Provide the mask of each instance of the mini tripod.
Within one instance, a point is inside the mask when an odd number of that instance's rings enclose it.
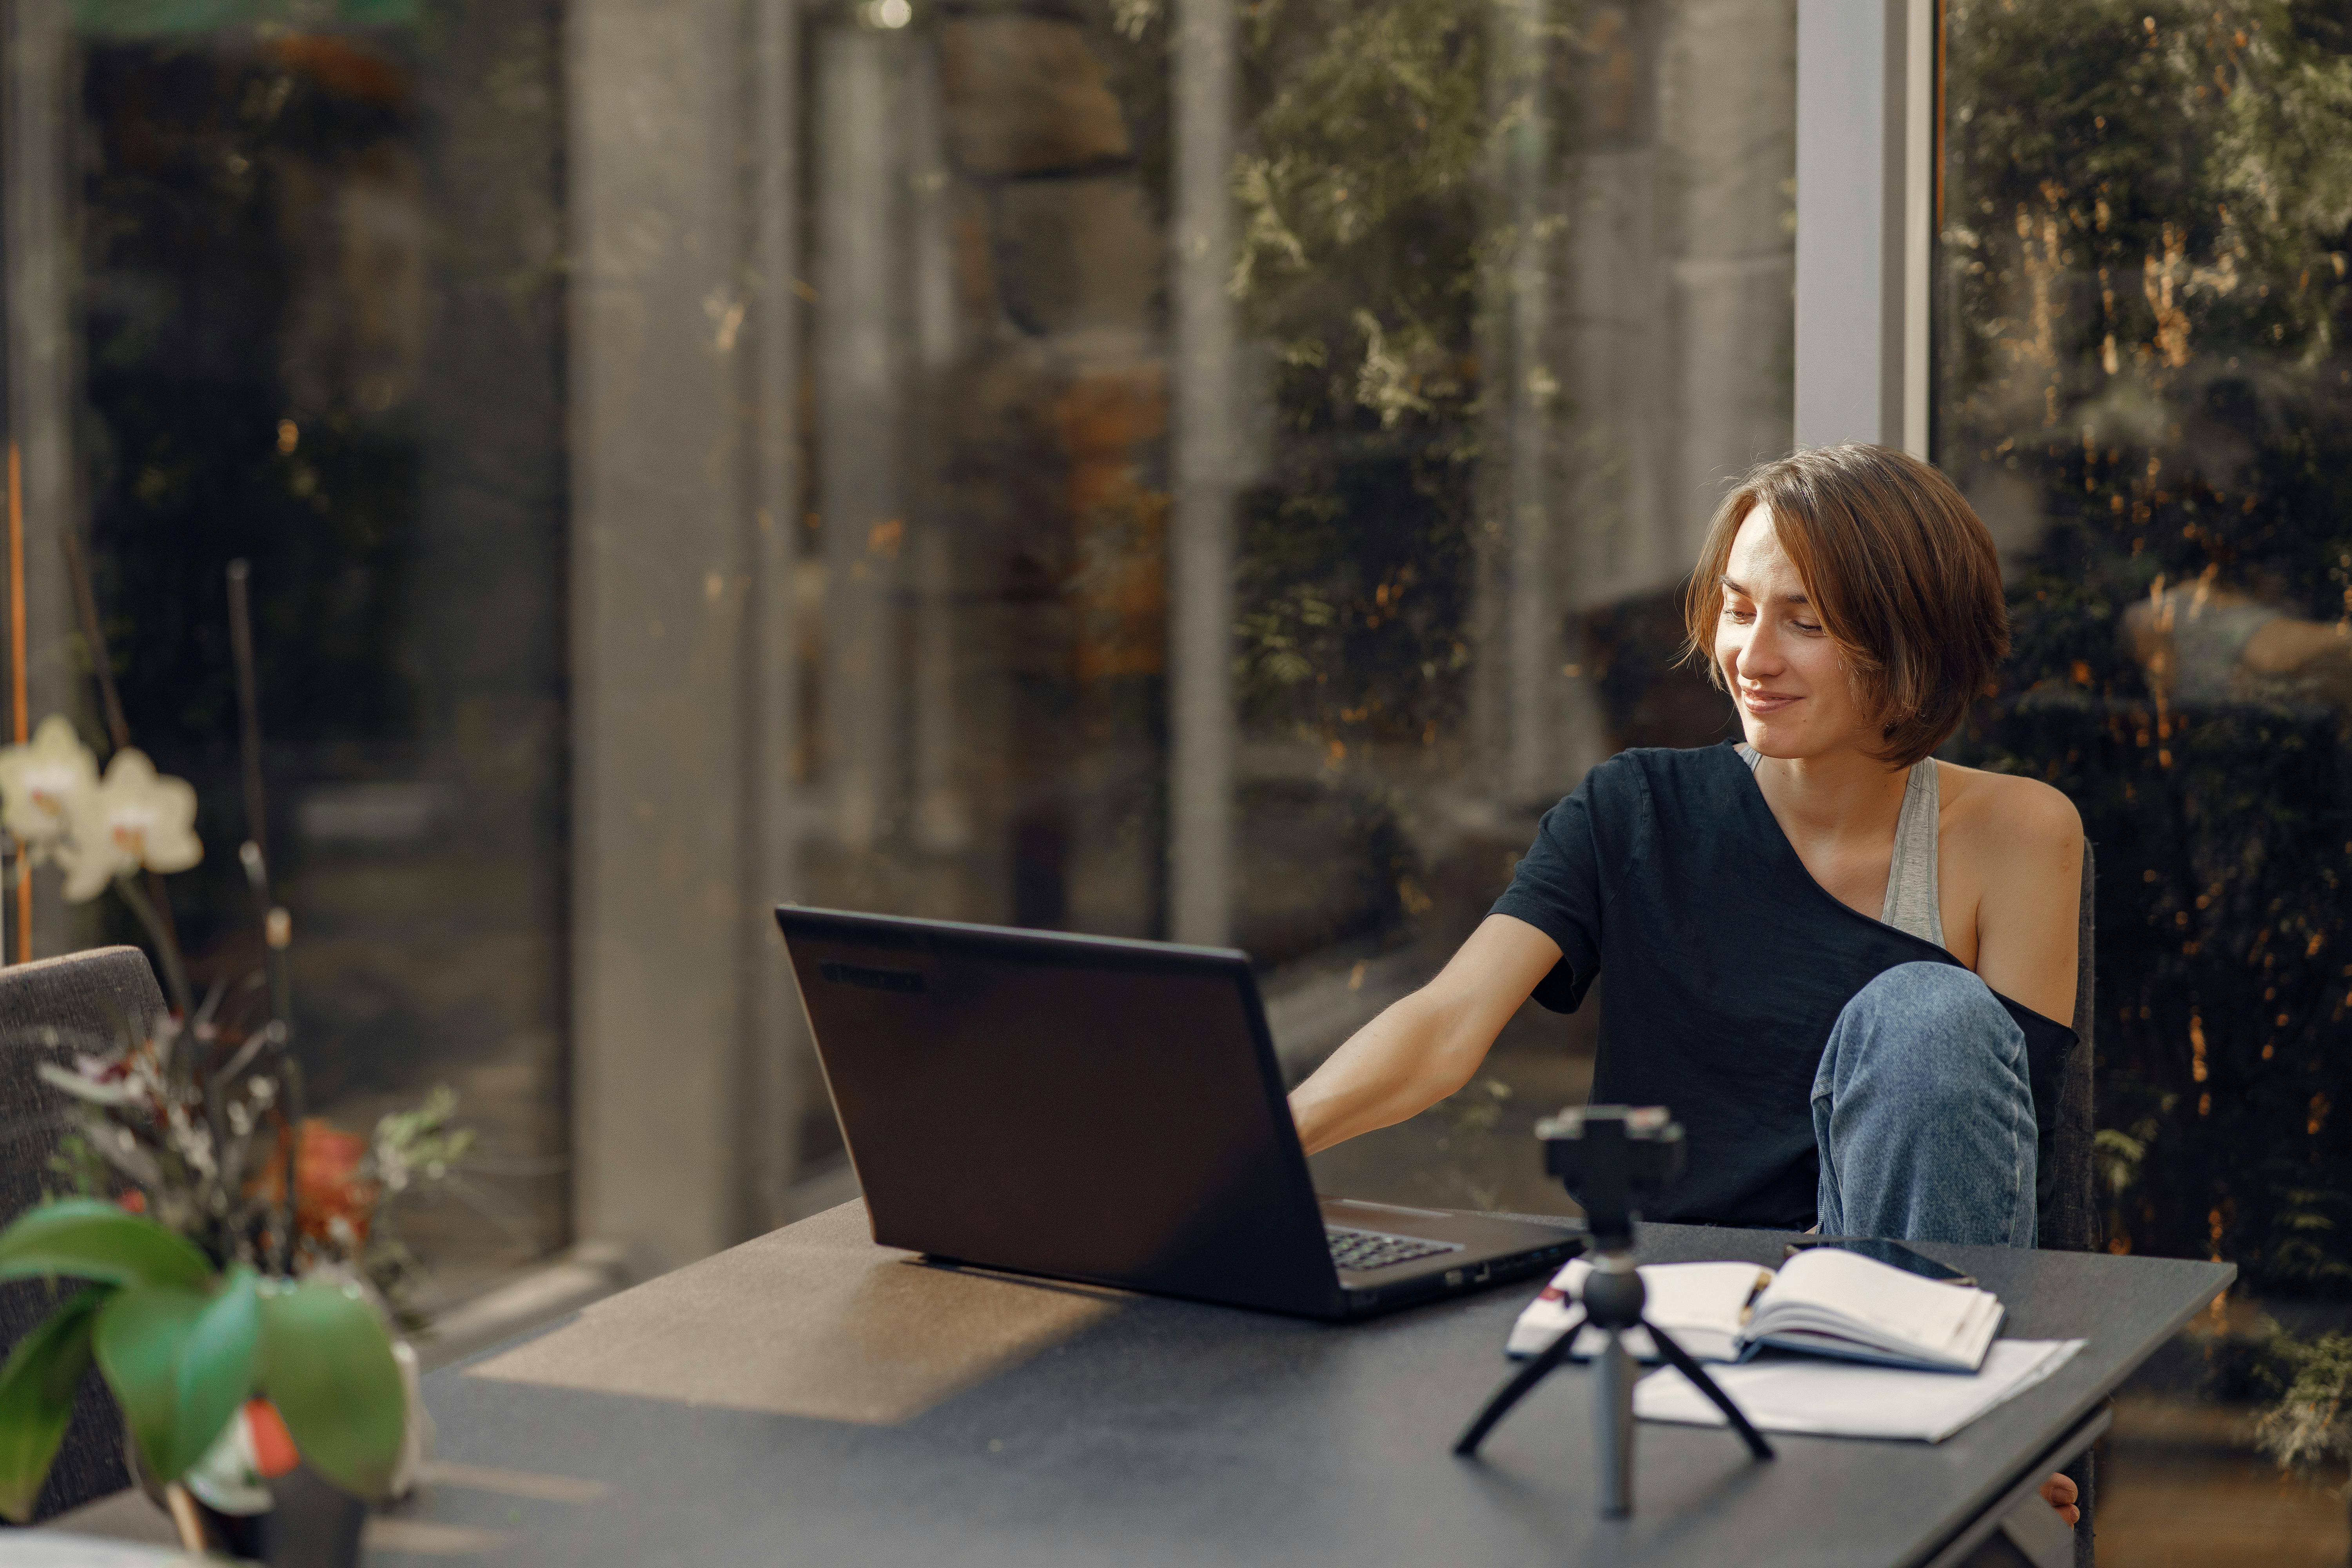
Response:
[[[1474,1457],[1484,1438],[1520,1399],[1566,1359],[1584,1323],[1604,1331],[1606,1342],[1594,1361],[1599,1382],[1593,1408],[1601,1454],[1601,1513],[1612,1519],[1633,1513],[1633,1359],[1622,1342],[1626,1330],[1644,1328],[1661,1354],[1721,1410],[1757,1459],[1771,1459],[1774,1451],[1722,1389],[1667,1332],[1643,1318],[1646,1293],[1633,1263],[1632,1199],[1635,1189],[1661,1191],[1680,1173],[1683,1153],[1682,1131],[1664,1108],[1587,1107],[1539,1123],[1548,1171],[1581,1190],[1594,1260],[1580,1295],[1585,1312],[1583,1323],[1573,1322],[1494,1394],[1454,1446],[1456,1456]]]

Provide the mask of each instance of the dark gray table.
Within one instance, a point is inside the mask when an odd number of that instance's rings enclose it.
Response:
[[[1507,1369],[1500,1346],[1532,1283],[1346,1328],[932,1268],[872,1245],[854,1204],[636,1288],[534,1338],[426,1379],[446,1476],[397,1517],[477,1543],[490,1561],[576,1564],[1076,1564],[1549,1563],[1890,1565],[1954,1561],[2010,1502],[2088,1439],[2107,1394],[2233,1278],[2228,1265],[1923,1245],[1977,1275],[2009,1305],[2008,1336],[2090,1341],[2057,1374],[1938,1446],[1776,1436],[1778,1461],[1757,1465],[1726,1430],[1642,1425],[1636,1518],[1613,1523],[1596,1517],[1589,1373],[1567,1369],[1523,1404],[1474,1463],[1448,1454],[1459,1428]],[[1643,1232],[1644,1258],[1780,1260],[1781,1235],[1654,1226]]]

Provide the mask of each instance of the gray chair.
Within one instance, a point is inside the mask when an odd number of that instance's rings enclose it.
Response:
[[[2093,1251],[2102,1246],[2095,1159],[2095,1127],[2093,1099],[2095,997],[2095,868],[2093,845],[2084,842],[2078,920],[2078,981],[2073,1024],[2079,1043],[2062,1080],[2053,1149],[2056,1183],[2038,1218],[2041,1244],[2044,1248]],[[2064,1468],[2079,1488],[2081,1517],[2074,1534],[2077,1568],[2091,1568],[2095,1562],[2094,1509],[2095,1488],[2095,1453],[2087,1452]]]
[[[143,953],[131,947],[111,947],[0,969],[0,1227],[11,1223],[59,1184],[49,1164],[68,1127],[59,1113],[58,1092],[40,1080],[36,1068],[43,1060],[68,1064],[75,1051],[119,1039],[124,1026],[151,1030],[168,1012],[161,990]],[[46,1518],[121,1489],[131,1482],[124,1459],[124,1426],[112,1399],[93,1370],[79,1391],[72,1422],[37,1504],[37,1517]],[[0,1285],[0,1353],[47,1317],[56,1299],[47,1283],[27,1280]]]
[[[2052,1249],[2097,1251],[2102,1242],[2095,1190],[2093,1091],[2093,1043],[2095,1011],[2095,872],[2093,847],[2084,842],[2078,920],[2078,984],[2072,1024],[2080,1044],[2068,1062],[2061,1086],[2053,1152],[2057,1180],[2038,1217],[2042,1247]]]
[[[2055,1181],[2037,1216],[2040,1244],[2043,1248],[2090,1251],[2101,1246],[2099,1212],[2096,1202],[2093,1096],[2093,1035],[2095,1013],[2095,870],[2093,845],[2084,841],[2078,918],[2078,984],[2072,1024],[2079,1043],[2066,1065],[2060,1087],[2052,1152]],[[2081,1515],[2072,1541],[2076,1568],[2095,1568],[2094,1506],[2095,1485],[2095,1451],[2086,1451],[2063,1468],[2076,1482]],[[2031,1568],[2032,1559],[2003,1532],[1997,1532],[1969,1555],[1962,1568]]]

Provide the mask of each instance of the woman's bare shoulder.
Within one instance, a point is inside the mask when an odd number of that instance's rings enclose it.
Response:
[[[1939,832],[1958,841],[1971,854],[2000,862],[2060,857],[2060,865],[2071,864],[2084,836],[2079,812],[2065,795],[2042,781],[1939,762],[1937,779],[1941,809]]]
[[[2070,1018],[2074,1001],[2081,858],[2084,842],[2079,813],[2063,793],[2037,780],[1943,764],[1940,773],[1939,865],[1950,873],[1951,890],[1975,910],[1973,967],[1994,991],[2053,1019]]]

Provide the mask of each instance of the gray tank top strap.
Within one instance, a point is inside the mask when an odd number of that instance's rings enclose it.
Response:
[[[1909,773],[1896,826],[1881,921],[1941,947],[1945,944],[1941,921],[1937,872],[1939,793],[1937,763],[1931,757],[1914,764]],[[1760,755],[1743,742],[1736,750],[1753,772],[1760,763]]]
[[[1940,916],[1937,865],[1939,796],[1937,764],[1929,757],[1912,765],[1899,816],[1881,921],[1941,947],[1945,943]]]

